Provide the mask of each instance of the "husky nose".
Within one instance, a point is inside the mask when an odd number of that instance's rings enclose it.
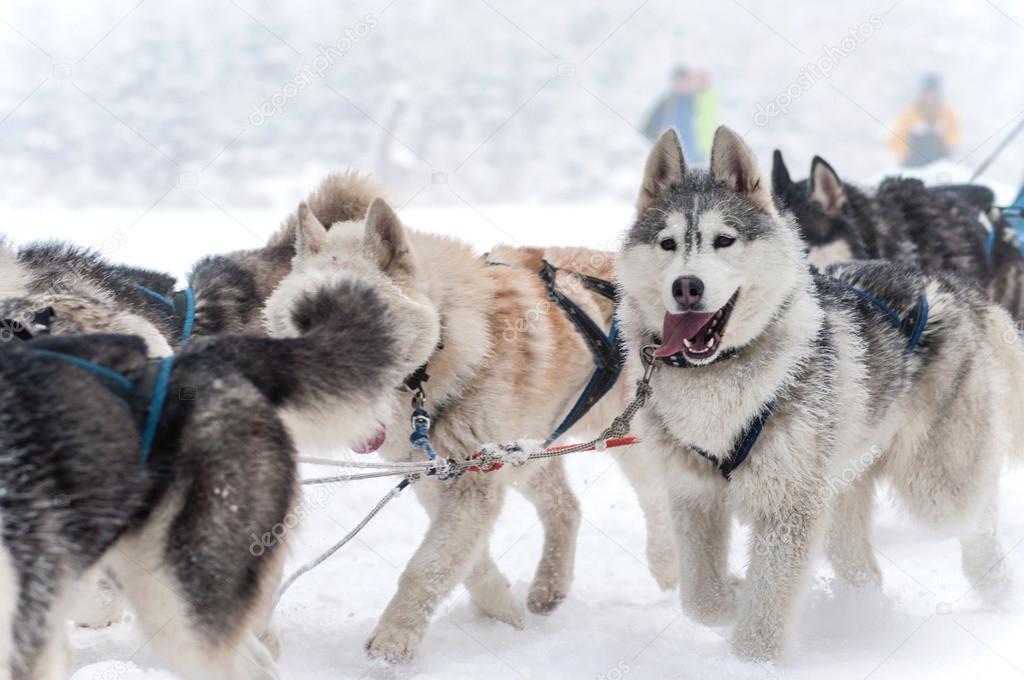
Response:
[[[674,298],[684,311],[700,303],[704,290],[704,284],[700,278],[688,276],[684,276],[675,280],[672,285],[672,293]]]

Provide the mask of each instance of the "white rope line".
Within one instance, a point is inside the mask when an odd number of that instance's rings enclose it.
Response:
[[[349,542],[392,500],[400,494],[403,489],[417,482],[424,476],[453,471],[463,472],[474,466],[485,472],[498,463],[504,464],[523,465],[526,461],[567,455],[571,453],[593,450],[604,451],[609,439],[625,437],[629,432],[632,420],[649,399],[652,392],[649,382],[654,368],[654,362],[648,362],[643,379],[638,380],[634,398],[622,413],[612,421],[611,425],[593,440],[554,451],[537,451],[524,457],[522,447],[515,444],[507,444],[501,447],[486,447],[480,457],[461,461],[440,458],[422,463],[388,463],[389,467],[399,465],[405,470],[426,465],[424,470],[408,473],[404,481],[392,488],[360,522],[341,540],[317,558],[303,566],[286,579],[279,589],[271,613],[275,610],[284,594],[297,579],[321,565]],[[304,481],[303,484],[314,484],[407,474],[402,471],[381,471]],[[328,461],[333,466],[341,461]],[[497,449],[507,449],[502,453],[497,453]],[[304,459],[309,460],[328,460],[324,459]]]
[[[405,485],[399,484],[389,491],[376,505],[364,519],[359,522],[346,536],[319,557],[303,566],[295,572],[282,584],[277,593],[271,612],[275,611],[284,594],[294,583],[297,579],[316,568],[328,559],[356,536],[388,503],[400,494],[403,489],[419,480],[419,475],[411,475],[407,479],[410,484]]]
[[[302,482],[302,486],[338,483],[395,476],[403,476],[408,473],[404,471],[384,470],[371,472],[330,476],[326,477],[305,479]]]
[[[320,466],[341,467],[364,469],[389,469],[400,470],[404,472],[417,471],[430,465],[428,461],[401,462],[379,461],[375,460],[367,461],[340,460],[327,458],[299,456],[298,463]]]

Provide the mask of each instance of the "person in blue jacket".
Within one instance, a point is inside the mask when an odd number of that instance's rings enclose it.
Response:
[[[643,132],[653,143],[666,128],[675,127],[680,135],[687,161],[698,163],[704,162],[703,153],[697,137],[696,114],[697,102],[700,86],[698,74],[683,66],[677,66],[671,74],[669,92],[658,101],[649,115],[644,126]]]

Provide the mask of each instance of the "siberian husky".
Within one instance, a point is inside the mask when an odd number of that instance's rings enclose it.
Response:
[[[139,623],[169,665],[187,678],[277,678],[273,656],[258,639],[279,581],[285,551],[281,543],[298,495],[296,450],[283,415],[293,422],[306,416],[315,428],[322,408],[351,426],[353,441],[364,436],[361,423],[377,420],[379,395],[388,393],[429,354],[440,330],[430,310],[393,292],[383,292],[341,281],[334,287],[299,297],[290,320],[297,336],[282,340],[236,335],[193,340],[173,359],[153,360],[141,337],[112,335],[52,336],[7,343],[0,351],[0,409],[4,420],[0,440],[0,677],[22,680],[68,678],[64,624],[74,583],[102,560],[133,607]],[[372,363],[361,360],[368,345],[381,352]],[[17,298],[0,304],[5,316]]]
[[[819,157],[813,159],[808,179],[793,182],[780,152],[775,151],[772,174],[773,190],[782,208],[793,214],[810,249],[809,260],[821,268],[833,263],[864,259],[885,259],[907,264],[929,271],[955,271],[987,291],[990,299],[1002,305],[1019,321],[1024,321],[1024,253],[1014,230],[994,204],[992,192],[985,187],[973,185],[927,187],[918,179],[889,177],[869,192],[842,181],[830,164]]]
[[[844,265],[821,277],[809,267],[797,223],[778,209],[749,149],[737,135],[723,126],[715,135],[709,172],[686,167],[677,133],[666,131],[649,155],[637,204],[637,216],[617,261],[622,319],[635,373],[644,347],[654,362],[651,403],[638,415],[638,430],[666,484],[680,552],[680,589],[684,610],[699,621],[715,626],[737,620],[731,643],[739,657],[771,660],[784,653],[815,551],[822,545],[842,578],[860,585],[881,580],[870,538],[874,482],[885,478],[913,515],[960,538],[964,573],[977,592],[997,597],[1010,581],[996,529],[997,482],[1004,458],[1024,451],[1024,355],[1010,315],[957,275],[929,274],[880,261]],[[732,574],[726,559],[732,515],[751,523],[751,536],[745,582]]]
[[[176,291],[176,277],[161,272],[114,264],[95,251],[60,242],[33,243],[16,250],[0,238],[0,301],[7,299],[6,316],[0,317],[0,342],[39,334],[62,335],[95,333],[137,335],[145,339],[150,357],[165,357],[191,337],[231,334],[265,335],[262,310],[266,298],[288,272],[294,255],[295,219],[292,215],[263,247],[204,257],[194,265],[187,278],[188,289]],[[363,217],[372,198],[381,191],[367,176],[350,171],[330,174],[309,198],[314,209],[334,220],[346,221]],[[94,573],[81,581],[81,595],[69,612],[76,624],[97,629],[121,621],[125,614],[121,601],[98,565]],[[192,311],[188,312],[182,298],[191,295]]]
[[[267,324],[272,334],[290,332],[296,297],[341,278],[354,277],[381,291],[397,288],[431,308],[442,326],[441,342],[427,364],[426,407],[434,417],[431,441],[441,456],[463,459],[489,443],[550,436],[594,373],[592,355],[564,311],[551,302],[539,273],[545,260],[559,269],[555,284],[570,295],[583,311],[606,329],[612,325],[614,303],[580,285],[566,269],[605,280],[611,277],[612,253],[583,250],[498,248],[486,260],[459,241],[406,229],[385,201],[374,201],[365,220],[322,224],[314,210],[305,212],[298,221],[298,247],[292,271],[266,303]],[[486,614],[521,629],[526,612],[489,553],[488,540],[510,485],[535,505],[545,536],[541,559],[526,599],[526,608],[537,614],[551,613],[567,595],[572,578],[580,510],[559,459],[552,458],[491,474],[469,474],[447,481],[426,478],[413,488],[432,519],[429,531],[399,580],[398,589],[365,646],[371,656],[399,662],[413,656],[439,603],[462,581],[476,606]],[[664,588],[674,587],[676,557],[667,522],[667,509],[656,495],[640,498],[647,516],[649,566]],[[424,454],[409,445],[410,394],[395,392],[390,413],[366,449],[378,449],[387,460],[424,460]],[[628,388],[623,379],[570,434],[600,431],[625,407]],[[634,464],[640,457],[633,451],[619,457],[628,476],[639,488],[649,488],[650,468]],[[366,361],[375,361],[377,350],[369,346],[364,353]]]

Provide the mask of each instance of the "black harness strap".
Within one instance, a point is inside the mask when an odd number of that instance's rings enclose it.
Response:
[[[565,418],[543,444],[547,446],[558,439],[583,418],[615,385],[621,373],[624,361],[621,342],[619,336],[617,319],[613,320],[611,328],[607,335],[578,304],[559,290],[556,285],[556,277],[559,269],[544,259],[540,277],[545,285],[548,296],[563,312],[574,326],[590,350],[595,366],[595,371],[584,390]],[[581,281],[587,288],[615,302],[617,298],[614,285],[607,281],[569,270],[561,270]]]
[[[605,280],[570,270],[560,269],[543,259],[543,266],[539,274],[549,297],[563,312],[573,325],[586,343],[595,363],[595,371],[579,398],[563,420],[545,442],[545,446],[558,439],[588,413],[590,409],[614,387],[622,370],[624,360],[617,320],[613,320],[612,326],[608,334],[575,302],[556,287],[557,272],[562,271],[576,278],[587,288],[614,302],[618,302],[614,284]],[[429,380],[428,364],[424,364],[406,378],[405,387],[414,394],[422,394],[423,384]],[[436,423],[446,404],[437,405],[431,422]],[[486,261],[487,266],[511,266],[500,262]],[[444,349],[441,343],[438,349]]]

